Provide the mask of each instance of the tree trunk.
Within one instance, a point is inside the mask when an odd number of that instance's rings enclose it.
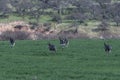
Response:
[[[23,13],[22,15],[22,19],[24,22],[25,19],[25,15]]]
[[[60,17],[59,23],[63,22],[62,21],[62,10],[61,6],[59,6],[58,13]]]
[[[39,23],[39,17],[37,17],[36,20],[37,23]]]
[[[119,22],[116,22],[116,26],[118,27],[119,26]]]

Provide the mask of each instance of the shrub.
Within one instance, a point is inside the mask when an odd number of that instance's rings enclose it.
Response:
[[[105,31],[109,30],[109,24],[105,21],[104,20],[100,23],[102,24],[99,24],[97,29],[100,31]]]
[[[84,39],[89,38],[88,34],[83,32],[81,32],[74,34],[73,32],[65,33],[67,32],[63,32],[58,34],[59,36],[63,36],[69,38],[86,38]]]
[[[0,34],[0,39],[2,40],[6,40],[10,38],[11,37],[18,40],[22,40],[29,39],[30,33],[23,31],[13,31],[15,32],[11,31],[4,31],[6,32],[2,32],[1,36]]]
[[[29,26],[30,25],[32,26],[29,28],[34,29],[36,29],[34,28],[39,26],[40,25],[36,22],[29,22]]]
[[[60,15],[56,14],[54,15],[52,15],[52,21],[60,23],[61,22],[61,18]]]

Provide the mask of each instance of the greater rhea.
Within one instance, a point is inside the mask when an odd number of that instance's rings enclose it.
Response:
[[[15,46],[15,40],[13,38],[9,38],[10,46],[13,47]]]
[[[112,49],[112,46],[104,42],[104,48],[105,52],[110,53]]]
[[[68,46],[69,44],[69,42],[67,38],[61,38],[59,37],[60,44],[62,47],[63,48]]]
[[[56,52],[56,46],[50,43],[48,43],[48,47],[50,51],[52,51]]]

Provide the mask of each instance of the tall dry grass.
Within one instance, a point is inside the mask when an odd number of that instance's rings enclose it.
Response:
[[[38,40],[39,39],[55,39],[59,37],[59,36],[63,36],[69,38],[120,38],[120,27],[109,27],[109,30],[104,32],[96,31],[93,30],[97,28],[98,27],[93,26],[95,27],[89,26],[78,26],[77,31],[78,32],[75,32],[76,28],[77,27],[69,27],[69,25],[64,25],[64,27],[61,26],[63,25],[59,26],[57,26],[60,25],[59,23],[58,25],[56,24],[52,25],[51,23],[49,30],[45,30],[48,28],[45,25],[41,27],[41,25],[39,28],[39,26],[34,29],[29,28],[32,26],[22,21],[15,21],[17,22],[5,23],[0,23],[0,40],[6,40],[10,37],[14,37],[13,38],[21,40],[26,39]],[[19,29],[13,28],[17,25],[21,25],[23,26],[22,29]],[[48,24],[47,26],[49,26]]]

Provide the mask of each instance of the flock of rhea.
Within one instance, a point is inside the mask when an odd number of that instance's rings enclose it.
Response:
[[[62,48],[62,49],[66,47],[68,47],[69,43],[69,40],[67,38],[63,38],[59,37],[60,44]],[[110,53],[112,49],[112,46],[104,42],[104,49],[106,53]],[[52,51],[56,52],[57,50],[55,45],[50,43],[49,41],[48,46],[49,51]],[[15,40],[13,38],[9,38],[9,40],[11,48],[15,46]]]

